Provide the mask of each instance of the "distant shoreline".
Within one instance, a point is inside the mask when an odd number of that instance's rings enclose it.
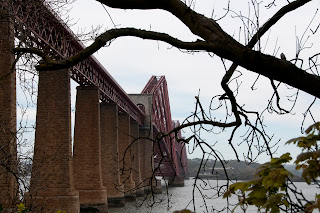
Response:
[[[223,177],[218,177],[214,175],[199,175],[198,177],[202,179],[215,180],[227,180],[227,178]],[[245,179],[233,177],[232,176],[228,179],[230,180],[241,181],[247,181],[253,179],[251,178]],[[296,182],[305,182],[305,180],[300,177],[294,176],[296,177],[291,178],[291,181]],[[195,177],[190,177],[191,179],[195,179]]]

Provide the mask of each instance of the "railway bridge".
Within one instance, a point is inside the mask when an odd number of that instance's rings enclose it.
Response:
[[[163,133],[167,133],[179,124],[178,120],[172,122],[166,77],[152,76],[141,94],[127,94],[95,57],[91,56],[70,69],[39,71],[37,107],[34,152],[29,190],[22,198],[18,192],[19,174],[17,169],[16,118],[16,91],[15,56],[12,50],[18,40],[23,47],[39,49],[52,58],[61,59],[73,55],[86,48],[52,9],[41,0],[0,0],[0,148],[0,203],[5,212],[11,212],[22,199],[33,212],[56,212],[61,209],[69,213],[79,213],[80,209],[95,208],[102,212],[107,212],[108,205],[124,205],[124,201],[139,196],[144,196],[148,193],[156,193],[160,185],[158,176],[167,178],[169,184],[176,186],[183,186],[184,177],[188,175],[186,150],[184,144],[178,143],[178,139],[183,137],[179,131],[164,137],[157,137]],[[71,79],[78,83],[76,99],[75,126],[71,127],[71,112],[70,83]],[[74,137],[72,142],[71,128],[74,128]]]

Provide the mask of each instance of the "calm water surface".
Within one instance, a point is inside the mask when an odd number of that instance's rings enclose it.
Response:
[[[136,212],[141,213],[162,213],[173,212],[176,210],[181,210],[185,208],[192,210],[194,206],[190,202],[192,199],[192,194],[194,179],[185,180],[185,187],[173,187],[168,189],[168,192],[164,187],[161,195],[155,195],[154,200],[157,203],[152,202],[152,197],[146,201],[141,205],[143,198],[137,198],[137,200],[133,202],[127,202],[125,207],[121,208],[109,208],[109,213],[132,213]],[[226,204],[227,200],[225,199],[215,197],[216,190],[205,190],[209,187],[218,187],[226,183],[226,181],[220,181],[217,185],[217,181],[211,180],[206,186],[203,182],[198,184],[206,189],[201,190],[203,194],[198,191],[195,192],[195,204],[197,213],[208,212],[217,212],[217,210],[223,210],[223,208]],[[320,192],[315,186],[309,186],[305,183],[296,183],[296,186],[301,189],[302,189],[306,198],[314,198],[315,194]],[[253,207],[249,207],[246,212],[249,213],[256,213],[257,209]],[[235,196],[229,199],[229,203],[234,204],[237,202],[237,197]],[[208,197],[207,198],[206,201],[207,209],[205,206],[201,195]],[[234,212],[244,212],[238,207]],[[168,207],[168,195],[170,199],[170,203]],[[229,212],[225,210],[221,212]],[[215,199],[209,199],[211,198],[217,198]],[[153,206],[150,205],[154,203]]]

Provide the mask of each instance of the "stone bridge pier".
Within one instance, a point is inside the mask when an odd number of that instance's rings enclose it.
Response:
[[[108,206],[123,206],[125,200],[133,200],[137,196],[143,196],[152,174],[153,159],[152,155],[153,149],[152,142],[146,139],[151,137],[149,128],[142,127],[126,113],[120,112],[117,105],[113,103],[99,102],[99,88],[94,86],[77,86],[73,152],[72,155],[71,132],[70,74],[67,69],[56,71],[41,71],[39,77],[39,86],[36,125],[36,133],[30,192],[28,194],[27,200],[36,212],[55,212],[62,209],[69,213],[83,211],[94,208],[102,212],[108,212]]]
[[[102,173],[103,185],[107,187],[108,206],[118,206],[120,207],[125,205],[124,198],[124,188],[121,184],[120,177],[119,149],[118,142],[118,112],[119,110],[117,104],[111,103],[102,102],[100,105],[100,126],[101,132],[100,136],[101,142],[101,155]]]
[[[17,164],[16,153],[17,149],[16,142],[16,88],[15,71],[12,66],[14,60],[14,56],[11,50],[14,44],[13,26],[8,13],[0,8],[0,165],[6,165],[6,169],[4,166],[0,166],[0,202],[5,209],[9,209],[14,208],[19,199],[18,194],[17,182],[13,174],[17,172]]]
[[[145,112],[145,116],[144,125],[139,127],[139,135],[140,137],[139,142],[140,166],[140,183],[139,187],[143,189],[147,194],[151,192],[151,187],[153,187],[152,192],[156,193],[161,193],[161,183],[154,178],[154,174],[153,170],[154,166],[154,153],[153,140],[152,142],[153,136],[152,114],[153,102],[153,94],[130,94],[129,96],[134,103],[139,106],[143,106]]]
[[[69,213],[77,213],[80,211],[79,200],[79,194],[74,187],[72,150],[71,139],[71,113],[70,90],[70,74],[69,70],[59,70],[55,71],[43,71],[39,73],[38,96],[36,122],[36,130],[32,171],[29,195],[26,197],[27,201],[27,206],[31,206],[34,212],[55,212],[59,210],[63,210]]]
[[[124,188],[125,198],[129,200],[134,200],[136,195],[135,188],[135,182],[134,182],[132,177],[133,173],[132,161],[133,155],[133,146],[131,146],[130,125],[130,117],[128,114],[124,113],[119,113],[118,121],[119,123],[118,132],[119,136],[118,140],[119,146],[119,155],[121,186],[122,184]]]
[[[88,208],[97,208],[101,212],[107,212],[107,192],[106,188],[103,184],[101,164],[101,154],[100,131],[100,117],[99,88],[94,86],[78,86],[77,89],[76,103],[75,120],[73,158],[74,166],[73,171],[75,188],[79,193],[80,206],[85,209]]]

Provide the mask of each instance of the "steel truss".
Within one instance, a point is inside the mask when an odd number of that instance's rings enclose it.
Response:
[[[39,49],[43,51],[49,56],[55,59],[62,59],[74,55],[84,49],[84,45],[56,13],[46,4],[44,0],[0,0],[4,8],[11,8],[11,13],[13,13],[15,28],[15,36],[27,47],[31,47]],[[127,94],[102,65],[98,61],[94,56],[90,56],[89,58],[79,63],[70,69],[72,79],[81,85],[88,86],[98,86],[100,89],[101,100],[107,102],[114,102],[118,105],[120,110],[127,113],[140,124],[142,124],[144,119],[144,114],[131,100]]]
[[[182,138],[181,131],[178,131],[177,134],[173,133],[169,136],[164,138],[160,141],[156,142],[154,147],[155,157],[154,162],[157,169],[156,174],[161,175],[166,177],[179,176],[188,176],[188,171],[187,160],[185,144],[177,142],[177,138]],[[162,133],[166,133],[170,131],[179,125],[179,121],[172,121],[171,114],[169,98],[167,83],[165,77],[166,76],[152,76],[142,92],[144,94],[153,94],[153,102],[152,115],[154,126],[154,134]]]

